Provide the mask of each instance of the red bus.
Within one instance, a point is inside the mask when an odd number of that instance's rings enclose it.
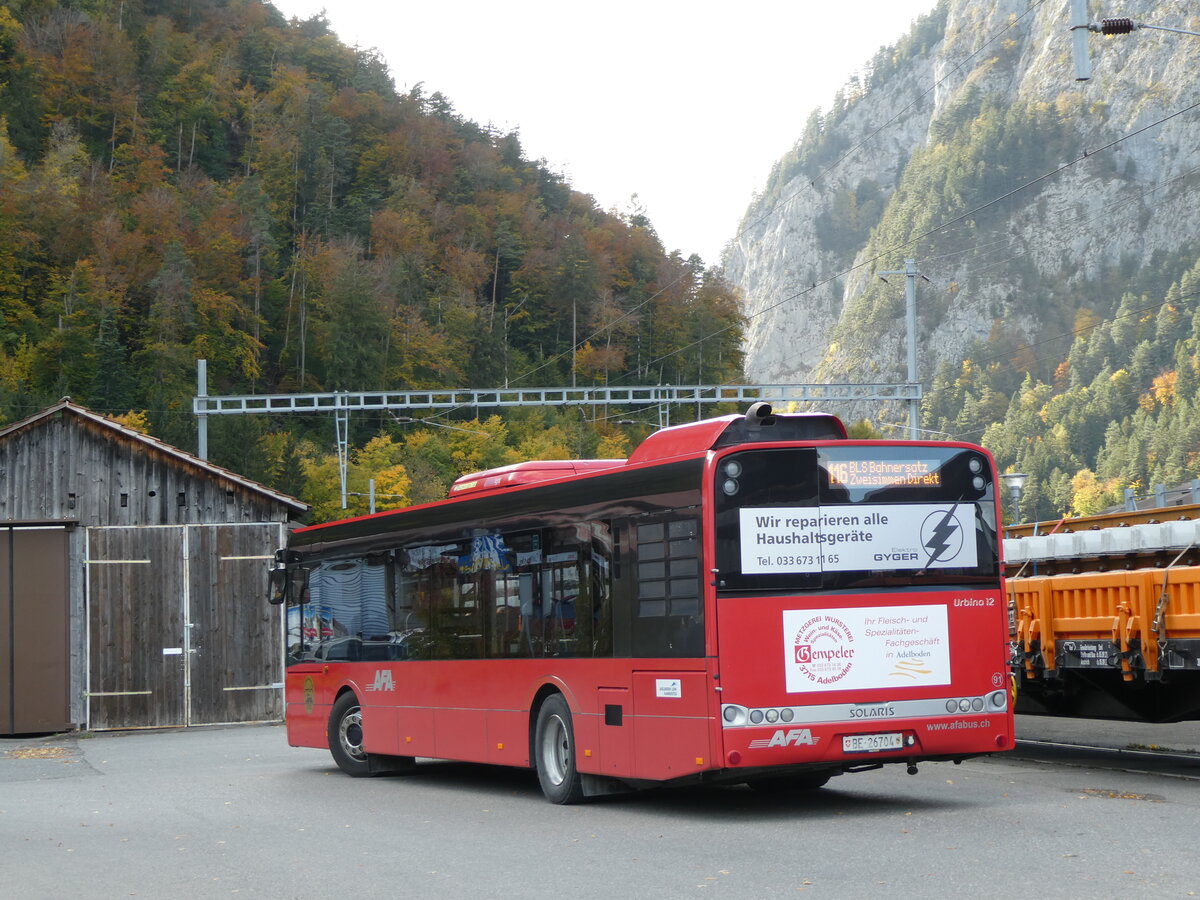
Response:
[[[557,803],[666,783],[743,783],[768,790],[818,788],[832,776],[900,762],[912,773],[923,760],[960,760],[1013,747],[1013,734],[994,462],[983,448],[963,443],[850,441],[840,420],[824,414],[777,415],[758,403],[745,416],[732,415],[659,430],[626,460],[528,462],[459,478],[446,501],[296,530],[272,574],[273,601],[287,603],[286,717],[290,745],[329,748],[339,767],[354,776],[411,770],[419,757],[534,768],[547,799]]]

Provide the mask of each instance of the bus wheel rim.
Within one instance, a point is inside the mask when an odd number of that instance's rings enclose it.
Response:
[[[339,726],[339,741],[346,754],[356,760],[366,760],[366,754],[362,747],[363,737],[361,709],[356,707],[352,709],[343,717]]]
[[[571,750],[569,736],[565,723],[560,716],[554,715],[549,719],[544,738],[542,758],[546,766],[546,773],[551,781],[556,785],[564,783],[571,760]]]

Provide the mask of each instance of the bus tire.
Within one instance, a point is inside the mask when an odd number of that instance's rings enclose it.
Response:
[[[583,799],[582,779],[576,768],[576,752],[571,714],[568,706],[561,694],[554,694],[546,698],[539,711],[535,731],[535,749],[534,758],[540,786],[546,798],[555,804],[576,804]]]
[[[824,786],[833,776],[829,773],[818,773],[807,775],[772,776],[750,779],[745,783],[754,791],[767,793],[785,793],[817,790]]]
[[[353,692],[347,691],[338,697],[332,708],[327,731],[329,747],[332,757],[342,771],[353,777],[365,777],[372,774],[368,755],[363,748],[363,733],[360,703]]]

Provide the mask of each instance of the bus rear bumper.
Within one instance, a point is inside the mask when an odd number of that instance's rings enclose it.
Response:
[[[834,765],[841,769],[872,767],[889,762],[955,759],[1010,750],[1013,746],[1013,717],[1008,711],[995,714],[926,720],[906,720],[883,722],[848,722],[723,729],[724,766],[731,769],[804,765]]]

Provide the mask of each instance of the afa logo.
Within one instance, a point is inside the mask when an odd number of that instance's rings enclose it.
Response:
[[[771,738],[752,740],[749,744],[749,749],[762,749],[778,747],[799,746],[816,746],[819,740],[812,735],[810,728],[802,728],[804,729],[776,730]]]
[[[391,670],[377,670],[373,684],[367,685],[366,690],[370,692],[383,691],[395,691],[394,677]]]

